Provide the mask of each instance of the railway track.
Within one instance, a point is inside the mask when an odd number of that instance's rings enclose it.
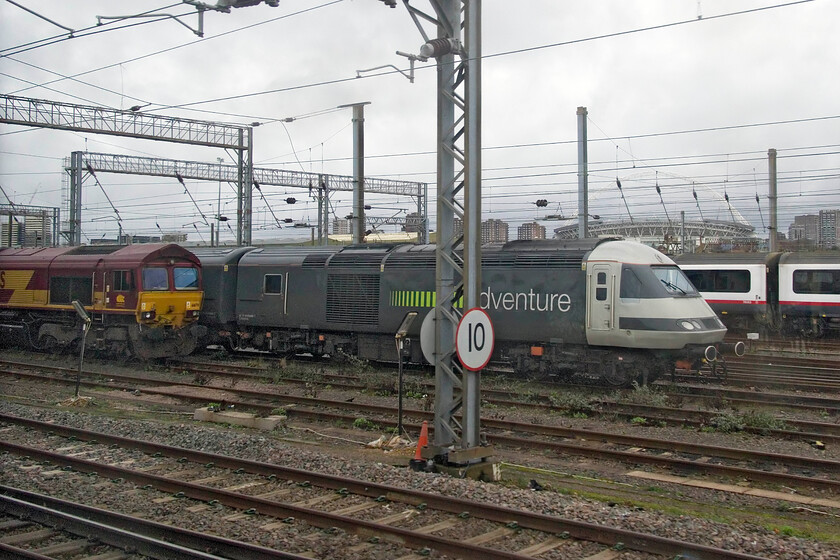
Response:
[[[816,458],[764,453],[609,433],[483,418],[481,423],[488,432],[488,440],[497,445],[614,461],[629,464],[641,464],[668,469],[677,473],[691,472],[803,489],[811,488],[840,494],[840,482],[836,476],[840,469],[840,462]],[[383,427],[396,425],[393,405],[363,404],[267,392],[215,387],[215,391],[223,391],[227,403],[242,411],[251,410],[267,414],[283,406],[292,417],[314,421],[351,424],[361,415]],[[109,381],[103,386],[131,391],[135,390],[207,404],[207,396],[184,395],[184,389],[208,389],[203,386],[174,381],[128,377],[122,376],[132,384],[121,386]],[[407,409],[404,414],[416,422],[403,425],[419,431],[419,421],[433,419],[431,412]],[[74,382],[68,378],[51,378],[42,374],[27,374],[35,379],[54,380],[65,383]],[[156,386],[139,389],[144,383]]]
[[[719,408],[722,401],[731,406],[761,409],[768,407],[805,411],[821,417],[840,417],[840,401],[834,398],[799,394],[769,393],[685,383],[681,384],[672,383],[657,386],[657,392],[673,401],[684,402],[688,401]],[[357,376],[328,374],[319,374],[320,380],[285,376],[275,377],[264,368],[238,365],[180,362],[171,368],[203,378],[209,375],[231,379],[273,383],[280,380],[284,383],[309,386],[314,385],[363,392],[367,387]],[[602,414],[633,418],[641,416],[653,422],[701,426],[709,426],[723,413],[719,410],[705,410],[624,403],[607,396],[587,396],[586,414]],[[742,430],[789,439],[816,439],[833,442],[840,441],[840,426],[836,423],[792,419],[788,416],[778,419],[783,428],[754,427],[744,426]],[[484,401],[492,405],[535,409],[539,411],[562,410],[563,404],[554,404],[554,392],[527,392],[523,401],[523,392],[483,388],[482,393]],[[185,382],[90,372],[84,372],[84,379],[107,379],[112,388],[117,380],[130,384],[121,388],[134,390],[138,385],[174,385],[195,386]],[[9,375],[32,376],[30,370],[51,371],[64,377],[56,379],[67,383],[79,372],[66,368],[18,362],[0,361],[7,369],[0,371]],[[433,391],[431,383],[423,380],[424,390]],[[205,382],[197,385],[205,388]]]
[[[239,511],[236,521],[256,523],[264,529],[305,524],[313,535],[339,531],[363,537],[354,547],[360,552],[382,546],[380,542],[396,547],[394,557],[418,558],[431,549],[447,555],[464,558],[513,559],[534,558],[560,547],[564,558],[621,558],[621,550],[644,552],[665,558],[751,559],[755,556],[647,534],[503,507],[475,501],[295,469],[179,448],[4,415],[0,419],[5,426],[0,447],[15,456],[20,468],[41,466],[70,468],[74,485],[93,482],[108,492],[151,492],[147,498],[162,503],[183,499],[191,500],[187,508],[194,512],[209,511],[221,505]]]
[[[663,394],[683,399],[690,397],[697,401],[725,400],[740,405],[770,405],[794,408],[833,415],[840,414],[840,400],[836,397],[812,396],[805,394],[784,394],[750,391],[697,383],[701,380],[695,375],[685,375],[680,383],[664,380],[654,385]],[[362,391],[368,388],[359,376],[322,373],[305,378],[292,376],[269,368],[237,364],[182,360],[169,360],[169,366],[172,371],[187,372],[196,375],[216,375],[236,379],[246,379],[270,382],[280,381],[291,384],[328,386],[343,389]],[[491,402],[515,401],[522,391],[497,390],[485,385],[482,389],[482,397]],[[529,392],[528,396],[534,396],[547,403],[552,389],[558,386],[551,384],[540,384],[535,386],[545,391],[540,393]],[[434,381],[424,379],[415,382],[431,395],[434,389]],[[616,390],[589,386],[571,386],[574,388],[594,392],[612,392]]]
[[[759,354],[748,354],[741,357],[728,357],[724,365],[719,365],[713,370],[707,367],[696,374],[677,370],[671,379],[680,381],[701,380],[724,383],[727,385],[772,388],[785,388],[796,390],[805,388],[810,391],[822,391],[840,393],[840,362],[832,358],[818,358],[799,356],[786,356]]]
[[[304,560],[304,557],[215,536],[181,529],[140,518],[7,486],[0,484],[0,510],[3,516],[0,526],[0,553],[7,554],[9,558],[32,559],[86,558],[92,560],[111,560],[139,558],[198,560]]]

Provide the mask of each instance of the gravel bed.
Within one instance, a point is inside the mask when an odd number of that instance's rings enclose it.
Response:
[[[349,441],[364,442],[374,440],[380,434],[321,425],[268,433],[203,425],[187,420],[186,413],[157,412],[155,421],[147,420],[150,405],[177,410],[176,401],[163,396],[151,397],[123,392],[117,404],[78,410],[54,406],[72,393],[72,388],[38,387],[26,382],[1,379],[0,391],[12,400],[0,401],[1,412],[172,445],[344,476],[470,499],[504,506],[706,544],[768,558],[840,559],[840,544],[819,542],[787,535],[781,530],[768,529],[767,519],[726,524],[704,518],[587,499],[563,493],[563,488],[552,484],[551,491],[537,492],[496,484],[454,479],[445,475],[409,472],[404,467],[414,448],[401,455],[368,450]],[[817,450],[806,441],[781,440],[742,433],[735,434],[709,433],[677,426],[641,426],[627,422],[587,418],[570,418],[556,414],[539,414],[524,407],[516,409],[498,407],[485,409],[484,414],[502,420],[548,424],[651,437],[840,460],[840,445]],[[288,550],[313,552],[317,558],[390,558],[401,555],[387,544],[353,551],[353,544],[365,546],[354,538],[343,534],[344,543],[335,550],[329,549],[330,537],[324,546],[302,538],[312,531],[295,526],[282,531],[240,530],[243,539],[269,546],[289,546]],[[498,460],[636,486],[647,485],[627,476],[627,465],[612,465],[583,458],[499,450]],[[661,483],[655,485],[687,502],[758,509],[763,507],[770,517],[781,504],[740,495]],[[254,384],[238,381],[235,387],[303,395],[307,387]],[[27,476],[16,469],[2,469],[0,477],[4,484],[25,486]],[[138,373],[141,369],[91,361],[85,365],[92,370]],[[395,404],[396,399],[353,393],[354,403]],[[318,388],[318,397],[346,400],[346,392]],[[74,368],[79,364],[71,356],[65,360],[45,359],[45,363]],[[201,531],[202,515],[172,514],[179,524],[193,518]],[[568,557],[569,548],[540,556],[547,560]],[[136,410],[146,419],[120,419],[112,416],[130,414]],[[419,400],[407,399],[405,408],[422,408]],[[92,392],[96,400],[107,401],[111,394]],[[182,375],[151,370],[146,373],[153,376]],[[221,524],[218,531],[231,530],[240,524]],[[228,382],[210,382],[220,389],[229,388]],[[626,553],[621,558],[648,558]],[[32,361],[31,355],[21,355],[20,361]],[[840,511],[828,509],[828,516],[837,516]],[[318,434],[341,436],[345,439],[322,437]],[[777,525],[783,527],[783,517],[780,513]],[[0,457],[0,468],[7,459]],[[835,417],[823,421],[838,422]],[[37,406],[23,406],[28,401]]]
[[[537,492],[428,473],[416,473],[379,462],[370,462],[342,459],[328,449],[316,452],[288,444],[273,434],[267,434],[238,429],[209,427],[188,422],[162,422],[118,419],[56,408],[36,408],[0,401],[0,411],[9,414],[182,447],[332,474],[476,500],[545,514],[686,540],[769,558],[790,559],[840,559],[840,546],[777,534],[754,524],[746,523],[733,526],[699,518],[664,513],[587,500],[554,492]],[[277,534],[248,530],[239,524],[226,524],[235,534],[230,537],[301,551],[300,539],[287,530]],[[389,551],[366,549],[360,553],[350,550],[355,539],[344,534],[344,544],[339,550],[308,539],[306,549],[323,558],[388,558]],[[149,513],[175,519],[179,525],[208,523],[205,515],[185,516],[183,511],[171,503],[155,506]],[[0,479],[5,484],[29,487],[29,475],[16,469],[3,468]],[[124,502],[124,495],[115,495],[112,506]]]

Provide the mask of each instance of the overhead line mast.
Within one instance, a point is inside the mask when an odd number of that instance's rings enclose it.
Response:
[[[435,369],[436,379],[434,441],[424,452],[424,458],[432,458],[439,464],[454,466],[460,474],[470,471],[492,476],[492,448],[480,445],[480,373],[465,370],[456,359],[455,334],[463,311],[480,306],[481,266],[480,222],[481,218],[481,0],[429,0],[436,15],[429,15],[410,5],[410,0],[402,0],[424,41],[417,60],[433,58],[437,61],[437,111],[438,115],[437,176],[437,223],[435,337]],[[430,39],[423,27],[424,22],[436,25],[436,38]],[[456,217],[463,220],[463,234],[458,234],[454,226]],[[396,0],[382,0],[387,6],[396,7]],[[455,398],[455,387],[460,388],[461,397]],[[460,409],[461,423],[455,416]],[[464,252],[455,251],[460,244]]]

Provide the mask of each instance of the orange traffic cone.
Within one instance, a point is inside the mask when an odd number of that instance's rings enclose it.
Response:
[[[423,447],[428,445],[428,421],[423,421],[419,438],[418,440],[414,459],[410,460],[410,467],[412,470],[419,471],[423,470],[426,462],[422,457],[421,451]]]

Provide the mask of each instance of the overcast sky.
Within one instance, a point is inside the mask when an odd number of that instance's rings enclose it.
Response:
[[[591,213],[613,220],[648,217],[704,219],[732,220],[741,215],[764,237],[769,220],[767,151],[778,150],[779,227],[785,233],[794,216],[840,206],[840,2],[830,0],[778,3],[768,0],[524,0],[517,2],[483,1],[483,218],[504,219],[514,227],[550,215],[577,215],[577,106],[588,108]],[[434,212],[436,130],[434,64],[418,63],[413,84],[397,72],[376,71],[355,79],[358,70],[391,64],[407,70],[407,60],[394,51],[417,53],[423,40],[400,0],[395,10],[376,0],[280,0],[280,7],[258,6],[205,15],[203,40],[186,28],[199,24],[193,8],[173,1],[41,0],[0,0],[0,90],[3,94],[125,109],[140,104],[150,113],[243,124],[262,122],[254,131],[255,166],[352,175],[352,112],[337,105],[368,101],[365,111],[366,175],[430,183],[430,213]],[[63,159],[76,150],[212,162],[233,157],[221,150],[100,135],[0,125],[0,185],[15,204],[62,206]],[[220,185],[188,180],[189,197],[174,179],[98,174],[102,188],[87,179],[83,193],[84,240],[116,235],[116,219],[102,189],[117,207],[129,234],[187,231],[191,241],[210,241],[201,215],[216,215]],[[265,194],[277,218],[317,223],[317,206],[304,191],[266,186]],[[288,228],[278,230],[262,199],[254,197],[254,239],[292,235]],[[403,215],[414,208],[411,200],[368,195],[372,216]],[[96,28],[97,16],[125,16],[155,11],[184,17],[149,23],[132,19]],[[221,185],[222,214],[236,216],[233,186]],[[336,193],[332,200],[334,216],[351,214],[351,195]],[[66,41],[66,31],[15,5],[16,3],[78,33]],[[427,0],[412,0],[412,6],[433,14]],[[570,222],[540,221],[550,229]],[[536,208],[536,199],[548,199],[548,208]]]

